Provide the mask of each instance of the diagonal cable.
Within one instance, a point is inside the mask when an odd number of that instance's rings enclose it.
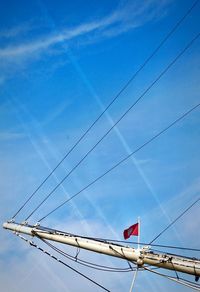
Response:
[[[196,201],[195,201],[188,207],[177,217],[165,228],[150,242],[150,244],[154,242],[157,239],[166,231],[173,225],[183,216],[195,205],[200,201],[200,196],[199,199],[198,197]]]
[[[156,48],[149,56],[139,68],[122,88],[115,96],[107,106],[104,110],[96,119],[91,125],[82,135],[72,147],[64,156],[60,161],[53,169],[49,174],[39,185],[35,190],[28,198],[13,216],[12,219],[14,219],[18,214],[27,204],[51,176],[62,163],[70,154],[76,147],[84,138],[90,131],[100,119],[104,114],[111,106],[133,81],[137,76],[149,62],[156,54],[165,43],[178,28],[182,23],[189,15],[195,7],[198,4],[199,0],[196,0],[192,5],[169,32],[163,39],[160,43]]]
[[[42,201],[38,205],[28,216],[25,220],[26,221],[37,211],[58,188],[74,171],[87,157],[102,141],[112,130],[134,107],[151,89],[167,72],[178,60],[194,43],[199,37],[200,35],[200,31],[184,48],[167,66],[157,77],[144,91],[137,99],[121,116],[112,126],[100,139],[83,157],[71,170],[71,171],[67,173],[64,177]]]
[[[17,236],[26,242],[31,246],[34,247],[50,257],[58,262],[62,264],[71,270],[78,274],[92,283],[99,287],[105,291],[111,292],[110,291],[102,285],[96,282],[96,281],[89,277],[84,274],[71,266],[68,264],[64,262],[60,259],[59,259],[55,256],[51,254],[47,251],[40,247],[32,241],[17,233],[16,234]]]
[[[70,201],[81,193],[87,189],[95,183],[101,179],[116,168],[131,157],[133,155],[152,142],[168,130],[176,124],[183,119],[192,112],[200,106],[200,103],[199,103],[186,112],[168,126],[159,132],[154,136],[128,155],[116,164],[94,180],[85,187],[80,190],[80,191],[76,193],[68,199],[63,202],[63,203],[59,205],[50,212],[40,219],[39,222],[40,222],[53,213],[59,209]]]

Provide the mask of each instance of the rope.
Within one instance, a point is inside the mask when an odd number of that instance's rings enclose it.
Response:
[[[128,260],[127,261],[129,268],[123,268],[125,269],[120,268],[116,268],[105,266],[100,265],[78,259],[77,260],[77,255],[74,257],[71,256],[66,253],[50,243],[46,240],[40,237],[37,232],[34,231],[34,235],[38,237],[38,238],[44,242],[49,246],[61,254],[67,257],[71,257],[71,258],[75,259],[75,261],[81,262],[83,264],[88,264],[92,265],[96,267],[104,268],[108,269],[105,271],[110,271],[119,272],[117,271],[123,272],[127,272],[134,271],[133,267],[130,264]],[[78,240],[76,239],[77,244],[78,244]]]
[[[132,272],[134,269],[132,267],[128,268],[115,268],[107,266],[95,264],[87,261],[78,259],[76,256],[74,257],[70,255],[53,245],[47,241],[43,239],[36,234],[40,239],[41,240],[50,247],[57,252],[67,258],[84,266],[98,270],[108,272]]]
[[[87,276],[74,268],[64,262],[48,252],[49,251],[46,251],[42,248],[40,247],[32,241],[29,240],[17,233],[15,234],[23,240],[30,244],[30,246],[37,248],[39,250],[52,258],[58,262],[62,264],[78,274],[88,280],[102,289],[109,292],[111,291],[109,290],[103,286]]]

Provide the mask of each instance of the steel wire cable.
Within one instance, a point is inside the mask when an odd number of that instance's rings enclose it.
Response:
[[[191,288],[195,290],[200,291],[200,285],[192,282],[191,281],[178,277],[180,278],[170,276],[153,270],[146,267],[144,267],[144,270],[146,270],[150,272],[154,273],[160,276],[162,276],[168,279],[169,280],[171,280],[183,285]]]
[[[200,106],[200,103],[199,103],[186,112],[173,122],[165,128],[159,132],[154,136],[128,155],[101,175],[94,180],[86,186],[66,200],[55,208],[50,212],[41,218],[39,221],[40,222],[59,209],[70,201],[81,193],[87,189],[95,183],[101,179],[106,175],[112,171],[120,165],[127,160],[133,155],[139,151],[150,143],[156,139],[165,132],[181,120],[183,119],[192,112]]]
[[[200,201],[200,197],[198,198],[196,199],[198,200],[196,200],[188,207],[178,216],[165,228],[150,242],[150,244],[154,242],[156,240],[166,231],[173,225],[184,215],[195,205]]]
[[[137,245],[147,246],[150,244],[146,242],[145,243],[143,242],[133,241],[121,240],[104,238],[96,237],[83,236],[67,232],[56,229],[48,228],[43,226],[39,226],[39,228],[47,232],[49,231],[51,233],[59,234],[76,237],[77,236],[84,239],[88,239],[98,241],[109,243],[123,243]],[[184,247],[168,245],[156,244],[151,244],[151,247],[157,247],[164,248],[175,249],[191,251],[200,252],[200,249],[196,248]]]
[[[200,252],[200,249],[196,248],[184,247],[168,245],[154,244],[150,244],[150,246],[155,247],[166,248],[171,249],[182,250],[189,251]],[[86,237],[89,239],[101,240],[106,242],[115,243],[115,242],[120,243],[124,243],[129,244],[138,245],[138,242],[128,241],[120,240],[110,239],[98,238]],[[139,242],[139,245],[145,246],[149,246],[149,243]]]
[[[139,68],[122,88],[114,97],[111,101],[102,112],[91,125],[81,136],[76,142],[64,156],[48,175],[39,185],[34,191],[22,205],[12,217],[13,220],[19,213],[27,204],[39,190],[51,176],[62,163],[70,154],[76,147],[84,138],[90,131],[100,119],[104,114],[118,98],[127,88],[131,83],[144,68],[149,62],[156,54],[165,43],[178,28],[181,24],[189,15],[195,7],[198,4],[199,0],[195,0],[192,5],[180,19],[164,38],[162,40],[158,46],[156,48],[149,56]]]
[[[200,35],[200,31],[179,53],[167,66],[157,77],[144,91],[139,97],[122,115],[112,126],[100,139],[83,157],[67,174],[53,189],[38,205],[28,216],[25,220],[26,222],[43,204],[58,188],[71,174],[86,158],[102,141],[112,130],[131,110],[150,90],[167,72],[178,60],[194,43],[199,37]]]

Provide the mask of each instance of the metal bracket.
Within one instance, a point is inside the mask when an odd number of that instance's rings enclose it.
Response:
[[[25,221],[21,222],[21,225],[26,226],[28,225],[28,221]]]
[[[12,219],[7,220],[7,223],[14,223],[15,222],[14,218],[10,218]]]

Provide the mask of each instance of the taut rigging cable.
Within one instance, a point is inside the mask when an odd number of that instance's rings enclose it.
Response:
[[[75,197],[79,195],[82,192],[87,189],[92,185],[109,173],[116,168],[121,164],[131,157],[131,156],[139,151],[147,145],[153,141],[169,129],[192,112],[197,108],[200,106],[200,103],[196,105],[182,115],[168,126],[159,132],[154,136],[139,147],[124,158],[121,160],[116,164],[105,172],[90,183],[87,186],[83,188],[78,192],[73,195],[68,199],[63,202],[63,203],[59,205],[50,212],[41,218],[39,221],[40,222],[53,213],[59,209],[74,198]]]
[[[111,101],[104,110],[96,119],[77,141],[64,156],[60,161],[53,169],[50,173],[39,185],[35,190],[22,205],[18,210],[12,217],[13,220],[18,214],[26,205],[50,177],[75,148],[84,138],[90,131],[98,121],[111,106],[126,89],[130,84],[137,76],[149,62],[156,54],[165,43],[178,28],[181,24],[188,16],[192,11],[197,4],[198,4],[199,0],[196,0],[192,5],[169,32],[162,40],[158,46],[156,48],[149,56],[139,68],[122,88]]]
[[[168,279],[169,280],[174,281],[178,283],[187,287],[189,287],[195,290],[200,291],[200,285],[194,283],[185,279],[174,277],[161,273],[158,272],[153,270],[146,267],[144,267],[144,270],[146,270],[150,272],[154,273],[160,276],[162,276]]]
[[[172,249],[182,250],[189,251],[200,252],[200,249],[194,248],[185,247],[177,246],[166,245],[158,244],[152,244],[149,246],[156,247]],[[138,245],[138,242],[134,241],[136,242],[128,241],[128,242],[124,240],[107,239],[101,238],[93,238],[88,237],[89,239],[93,239],[105,241],[106,243],[106,241],[114,243],[116,242],[117,243],[124,243],[129,244]],[[149,244],[150,243],[139,242],[139,245],[144,246],[148,246]]]
[[[57,189],[69,176],[85,159],[97,146],[111,131],[130,111],[150,90],[167,72],[178,60],[194,43],[199,37],[200,35],[200,31],[179,53],[167,66],[157,77],[144,91],[137,99],[122,115],[112,126],[100,139],[83,157],[71,170],[71,171],[67,173],[64,177],[53,189],[38,205],[27,217],[25,220],[26,222],[43,204]]]
[[[178,216],[165,228],[150,242],[150,244],[154,242],[157,239],[166,231],[185,214],[196,204],[200,201],[200,197],[198,198],[196,199],[198,200],[196,200],[188,207]]]
[[[138,244],[138,241],[129,241],[104,238],[96,237],[83,236],[72,233],[67,232],[56,229],[49,228],[42,226],[39,227],[39,228],[47,232],[58,234],[60,234],[70,236],[79,236],[80,238],[89,239],[109,243],[123,243],[137,245],[148,246],[149,244],[150,243],[139,242]],[[167,245],[157,244],[151,244],[151,247],[156,247],[173,249],[186,250],[191,251],[200,252],[200,249],[194,248],[184,247]]]

